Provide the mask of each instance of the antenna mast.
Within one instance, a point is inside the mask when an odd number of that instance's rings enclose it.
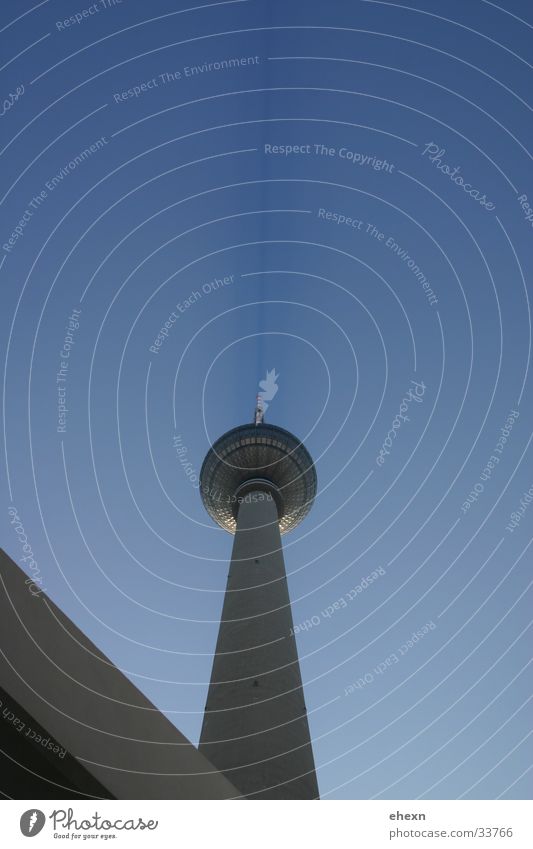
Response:
[[[262,397],[259,393],[256,398],[256,404],[254,418],[255,425],[262,424],[264,420],[264,409]]]

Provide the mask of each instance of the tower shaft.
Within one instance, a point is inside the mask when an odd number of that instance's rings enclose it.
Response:
[[[254,799],[308,799],[319,797],[296,644],[292,631],[293,626],[276,503],[266,492],[249,492],[239,506],[232,556],[200,741],[200,750],[244,795]]]

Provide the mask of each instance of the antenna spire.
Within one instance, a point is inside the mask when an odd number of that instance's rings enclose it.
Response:
[[[264,420],[264,410],[263,399],[259,393],[256,398],[256,404],[254,418],[255,425],[262,424]]]

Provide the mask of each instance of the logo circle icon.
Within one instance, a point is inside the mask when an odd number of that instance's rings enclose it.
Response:
[[[37,835],[44,827],[46,820],[45,814],[41,811],[37,809],[30,809],[23,813],[20,819],[20,829],[23,835],[27,837],[32,837]]]

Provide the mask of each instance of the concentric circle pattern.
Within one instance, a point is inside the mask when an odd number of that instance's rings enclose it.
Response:
[[[198,743],[226,587],[238,486],[250,477],[273,479],[282,509],[283,553],[321,799],[506,800],[531,798],[533,454],[532,298],[533,262],[533,4],[527,0],[111,0],[3,0],[0,10],[2,101],[0,105],[0,331],[2,342],[2,547],[21,569],[36,610],[50,598],[194,745]],[[112,752],[123,746],[126,728],[107,738],[95,710],[90,721]],[[88,697],[71,670],[61,670],[79,701]],[[22,618],[29,640],[42,647],[32,616]],[[252,425],[258,393],[265,408],[265,425]],[[72,706],[56,696],[51,709],[68,719]],[[41,698],[38,670],[23,684]],[[0,665],[12,659],[9,637],[0,646]]]
[[[259,479],[272,484],[279,495],[278,509],[280,530],[282,534],[294,528],[305,518],[311,507],[316,493],[317,483],[316,473],[313,462],[307,450],[297,438],[286,430],[264,423],[256,425],[244,425],[233,429],[216,441],[205,458],[200,475],[200,488],[205,507],[214,520],[227,531],[234,533],[236,528],[235,505],[240,497],[238,493],[247,482]],[[261,484],[257,483],[257,489],[261,492]]]

